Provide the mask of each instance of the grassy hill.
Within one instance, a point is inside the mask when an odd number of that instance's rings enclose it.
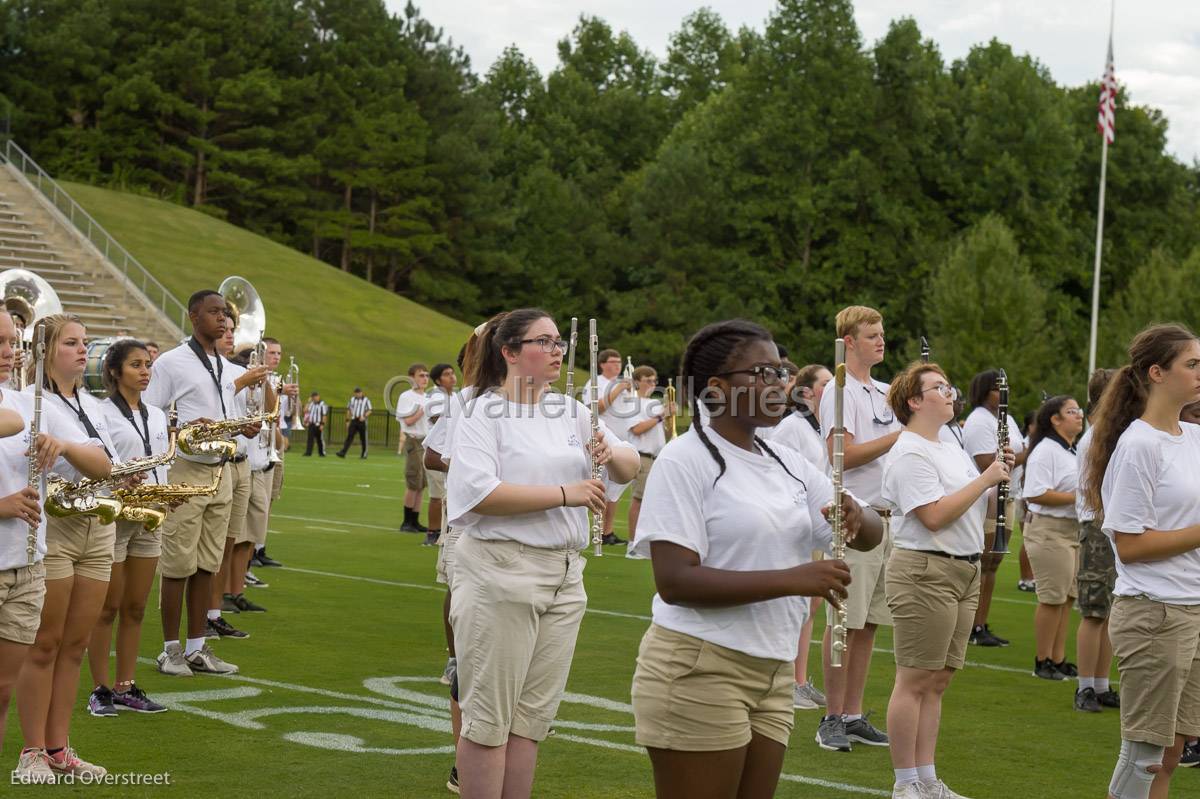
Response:
[[[391,377],[405,374],[411,362],[452,362],[471,327],[272,241],[196,211],[150,198],[74,183],[61,184],[183,303],[194,290],[217,286],[228,275],[239,275],[249,280],[264,297],[268,333],[283,342],[285,367],[293,354],[301,368],[301,391],[319,390],[330,405],[344,405],[354,386],[361,385],[380,409],[384,387]]]

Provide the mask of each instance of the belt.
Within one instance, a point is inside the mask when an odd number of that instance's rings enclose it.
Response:
[[[248,459],[248,454],[238,454],[228,460],[233,463],[242,463]]]
[[[924,554],[936,556],[973,563],[977,562],[982,558],[980,553],[969,555],[957,555],[938,550],[911,550]]]
[[[890,509],[881,508],[873,506],[871,506],[874,511],[882,518],[889,518],[893,515],[893,511]]]
[[[642,456],[647,457],[653,460],[657,457],[656,456],[652,454],[644,452],[639,451],[639,455]]]

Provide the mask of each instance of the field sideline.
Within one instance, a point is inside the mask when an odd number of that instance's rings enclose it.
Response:
[[[275,507],[268,550],[287,568],[258,570],[271,586],[251,595],[270,612],[231,617],[251,638],[218,643],[217,653],[242,667],[234,678],[166,678],[146,665],[138,680],[151,696],[173,706],[165,715],[92,719],[82,708],[91,684],[85,666],[71,743],[86,757],[119,773],[170,772],[171,787],[11,787],[12,795],[51,791],[107,796],[216,796],[239,790],[259,798],[300,796],[441,797],[451,760],[446,690],[438,682],[445,660],[440,611],[443,594],[433,583],[435,549],[419,547],[421,536],[397,533],[403,494],[402,461],[393,452],[375,450],[367,461],[289,457],[284,497]],[[1039,681],[1030,676],[1033,600],[1016,590],[1016,556],[1006,559],[991,626],[1014,642],[1006,650],[968,650],[968,665],[948,691],[938,760],[939,776],[972,799],[1008,799],[1012,796],[1087,799],[1103,796],[1118,745],[1118,713],[1080,714],[1071,709],[1073,684]],[[590,600],[555,735],[542,746],[534,795],[538,797],[653,797],[649,760],[634,743],[628,694],[638,642],[647,625],[652,584],[649,562],[625,560],[622,547],[589,562],[585,577]],[[779,797],[889,796],[893,776],[887,750],[860,747],[850,754],[823,752],[812,742],[819,711],[799,711]],[[893,673],[890,631],[880,631],[866,705],[882,727]],[[143,635],[142,656],[149,660],[161,649],[160,629],[153,596]],[[21,742],[14,706],[2,756],[12,768]],[[1199,774],[1179,771],[1173,795],[1200,795]]]

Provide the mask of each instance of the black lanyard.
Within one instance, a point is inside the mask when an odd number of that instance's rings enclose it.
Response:
[[[965,448],[963,440],[963,433],[955,420],[951,420],[950,422],[947,422],[945,426],[949,428],[957,441],[961,447]]]
[[[207,354],[193,336],[188,339],[188,345],[200,360],[211,377],[216,388],[222,411],[222,417],[227,419],[228,415],[224,401],[221,380],[223,368],[221,355],[217,355],[216,372]]]
[[[59,389],[55,386],[53,391],[65,405],[73,411],[89,436],[100,441],[104,450],[111,462],[113,455],[104,443],[98,432],[84,410],[83,410],[81,397],[76,394],[76,401],[79,403],[77,407],[61,393]]]

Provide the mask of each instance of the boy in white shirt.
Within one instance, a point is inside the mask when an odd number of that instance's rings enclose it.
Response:
[[[634,384],[638,393],[636,415],[630,420],[629,441],[638,451],[641,462],[640,470],[634,482],[628,518],[630,545],[626,556],[634,560],[642,557],[633,552],[632,543],[635,539],[637,523],[648,477],[655,459],[666,443],[665,425],[672,412],[660,399],[650,397],[657,384],[657,374],[651,366],[639,366],[633,373]]]
[[[424,458],[423,441],[429,430],[429,423],[426,411],[426,391],[430,378],[429,370],[422,362],[410,365],[408,371],[413,387],[401,394],[397,401],[396,418],[400,422],[404,440],[403,452],[406,458],[405,476],[406,486],[404,518],[400,531],[428,533],[429,529],[420,524],[419,517],[423,493],[427,482],[423,462]]]

